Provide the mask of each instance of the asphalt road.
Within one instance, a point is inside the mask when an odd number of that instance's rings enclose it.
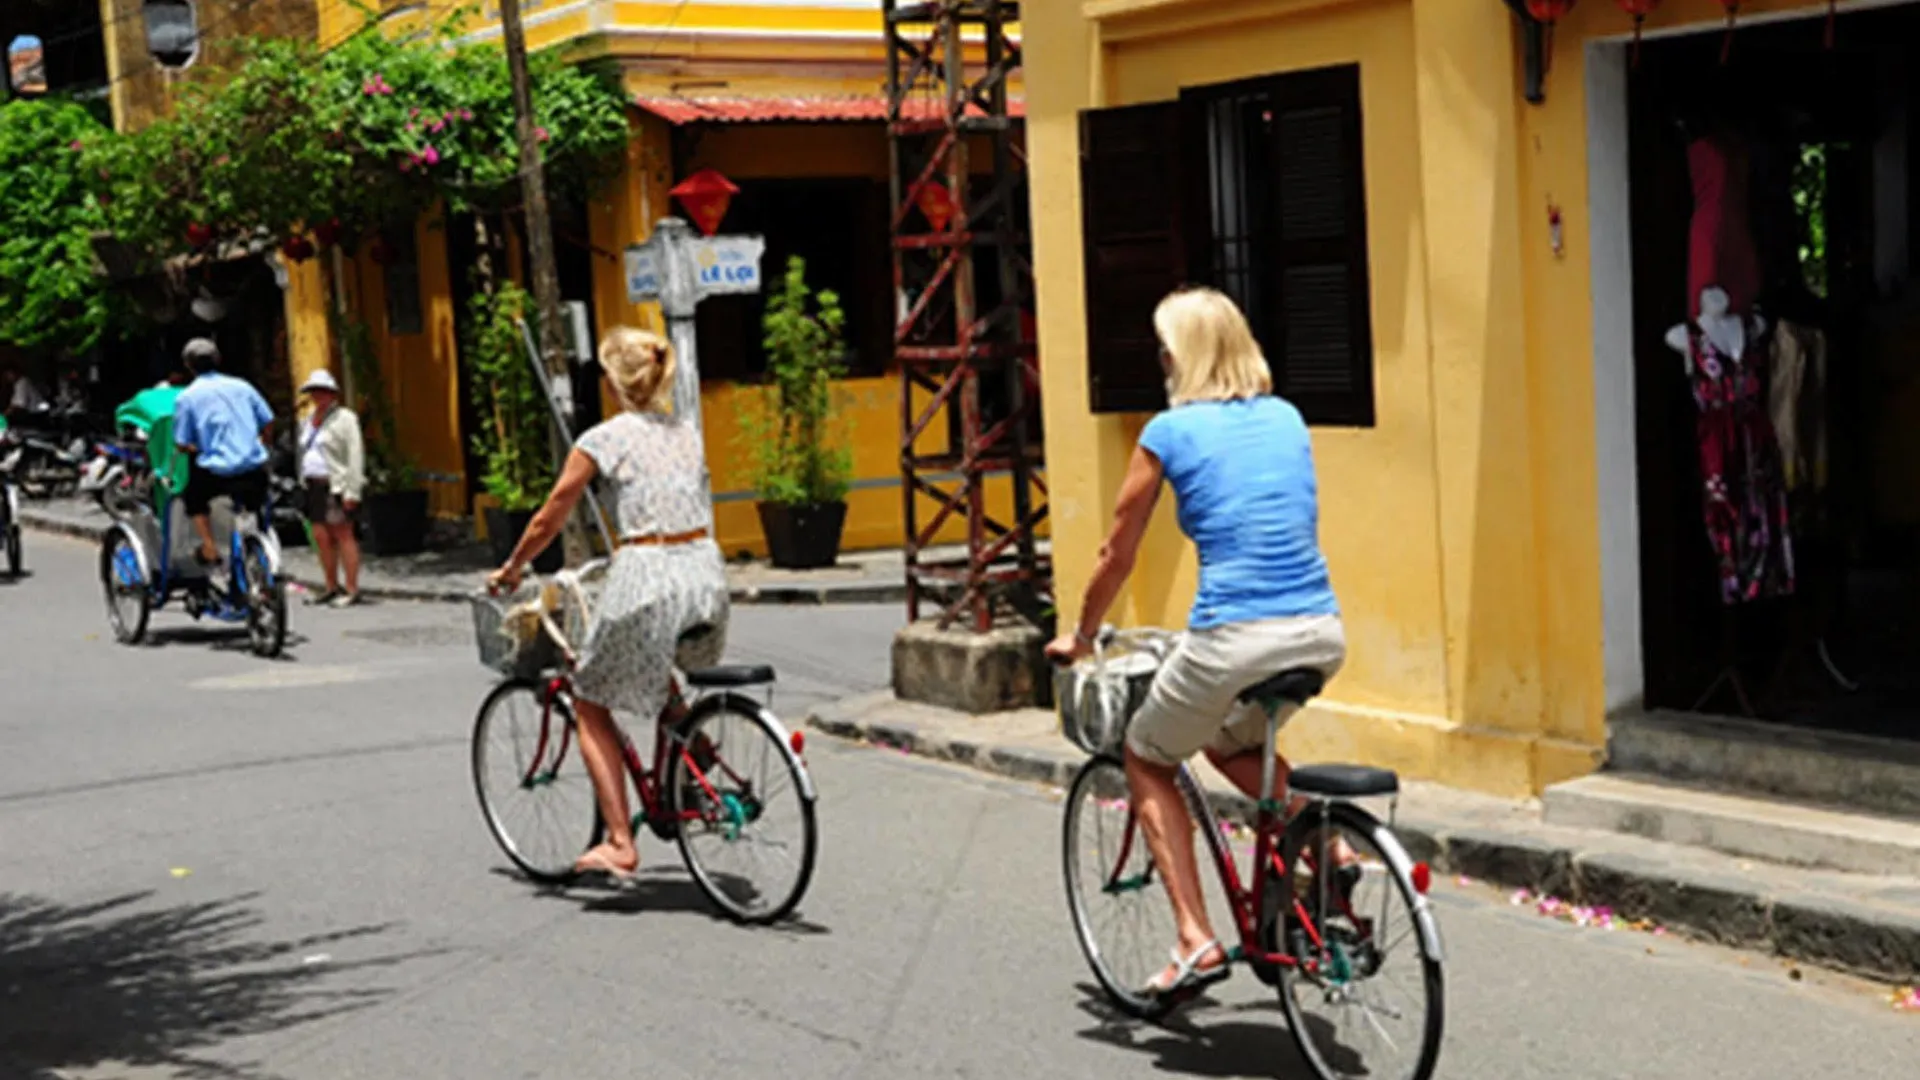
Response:
[[[1055,793],[816,737],[808,751],[823,797],[821,862],[798,922],[782,929],[747,931],[714,919],[667,846],[645,842],[643,883],[631,890],[540,891],[510,876],[479,819],[467,770],[467,729],[489,678],[474,662],[463,609],[394,603],[348,612],[296,610],[290,660],[261,662],[232,638],[163,611],[156,645],[122,648],[107,634],[87,544],[30,534],[30,579],[0,586],[0,1077],[521,1078],[782,1078],[1304,1076],[1270,995],[1244,974],[1164,1029],[1119,1022],[1094,996],[1066,920],[1058,867],[1059,805]],[[1880,989],[1813,972],[1795,981],[1778,962],[1639,934],[1575,929],[1509,906],[1500,897],[1447,882],[1435,887],[1448,948],[1448,1030],[1440,1075],[1465,1078],[1911,1077],[1920,1058],[1920,1016],[1892,1013]],[[770,660],[784,673],[776,707],[796,718],[811,700],[883,686],[896,609],[740,609],[733,630],[735,658]]]

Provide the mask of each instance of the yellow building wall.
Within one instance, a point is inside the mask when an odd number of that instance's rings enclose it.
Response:
[[[1087,406],[1077,115],[1082,108],[1173,99],[1182,87],[1344,63],[1361,66],[1377,423],[1372,429],[1315,428],[1322,536],[1349,631],[1350,660],[1323,703],[1289,726],[1283,741],[1302,760],[1361,760],[1472,788],[1518,795],[1595,767],[1605,737],[1589,372],[1563,350],[1546,353],[1551,365],[1530,365],[1522,179],[1519,70],[1510,15],[1502,5],[1463,0],[1320,5],[1226,0],[1110,0],[1082,5],[1030,5],[1025,15],[1027,86],[1044,393],[1057,534],[1056,584],[1064,612],[1075,611],[1143,417],[1092,417]],[[1116,613],[1117,621],[1164,625],[1183,623],[1197,568],[1166,501],[1149,531],[1149,550]],[[1560,324],[1588,328],[1587,316]]]

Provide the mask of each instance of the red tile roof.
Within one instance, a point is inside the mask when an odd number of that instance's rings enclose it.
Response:
[[[637,97],[636,105],[678,126],[693,123],[727,123],[884,121],[887,117],[887,102],[883,95],[847,96],[785,97],[712,96],[690,97]],[[942,104],[931,99],[918,97],[910,101],[904,115],[911,119],[931,119],[938,115]],[[1016,117],[1024,116],[1024,102],[1016,98],[1009,101],[1009,112]],[[977,108],[968,109],[974,115],[981,115]]]

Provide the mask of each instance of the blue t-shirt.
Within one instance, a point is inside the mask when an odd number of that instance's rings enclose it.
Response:
[[[1338,606],[1317,536],[1317,489],[1308,428],[1295,406],[1275,396],[1262,396],[1244,400],[1193,402],[1156,415],[1144,429],[1139,444],[1157,458],[1176,497],[1180,528],[1196,545],[1200,563],[1199,583],[1189,619],[1191,629],[1280,617],[1338,614]]]
[[[220,476],[238,475],[267,465],[269,455],[259,436],[272,419],[271,409],[259,392],[245,380],[215,372],[199,375],[175,400],[173,434],[176,445],[197,447],[199,468]]]

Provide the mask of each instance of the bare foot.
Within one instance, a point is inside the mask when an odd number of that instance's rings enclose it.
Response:
[[[576,873],[602,872],[620,876],[628,876],[634,873],[638,866],[638,855],[635,847],[617,847],[610,843],[602,843],[586,852],[576,861],[575,868]]]

